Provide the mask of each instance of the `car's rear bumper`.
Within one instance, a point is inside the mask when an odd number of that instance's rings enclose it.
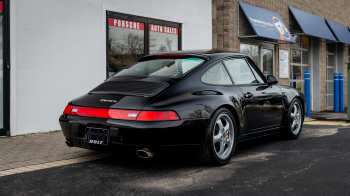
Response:
[[[138,148],[145,147],[163,147],[191,145],[199,145],[203,137],[208,125],[208,120],[204,119],[192,120],[181,120],[175,121],[153,122],[129,121],[121,120],[107,119],[84,117],[68,115],[62,115],[59,119],[60,125],[63,131],[64,136],[69,140],[73,141],[73,145],[79,147],[93,149],[97,145],[85,143],[84,139],[86,132],[86,127],[91,127],[104,128],[109,130],[109,141],[107,147],[116,146],[133,146]]]

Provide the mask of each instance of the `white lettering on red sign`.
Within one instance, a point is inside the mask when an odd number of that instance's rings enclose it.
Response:
[[[137,22],[124,20],[119,19],[115,19],[109,18],[109,26],[111,26],[125,28],[140,30],[144,30],[144,23]]]
[[[152,32],[157,32],[171,34],[178,35],[178,28],[170,27],[163,26],[150,24],[149,26],[149,30]]]

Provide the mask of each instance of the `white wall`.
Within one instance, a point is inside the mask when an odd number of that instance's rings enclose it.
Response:
[[[211,4],[210,0],[110,0],[66,0],[62,1],[52,0],[11,0],[11,110],[10,123],[12,135],[59,130],[58,118],[61,114],[68,101],[87,92],[105,80],[105,57],[106,53],[105,14],[106,10],[120,12],[170,21],[183,23],[183,49],[208,48],[212,46]]]

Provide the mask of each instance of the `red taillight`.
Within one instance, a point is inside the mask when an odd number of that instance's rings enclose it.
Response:
[[[113,119],[132,120],[136,120],[137,117],[140,112],[141,111],[127,110],[112,109],[102,108],[96,108],[84,107],[74,106],[71,111],[71,115],[84,116],[90,117],[105,118]]]
[[[175,120],[179,120],[179,119],[178,115],[174,112],[170,111],[157,111],[159,112],[153,111],[141,111],[141,112],[137,120],[142,121],[162,121]]]
[[[73,106],[69,105],[67,105],[63,112],[63,114],[70,114],[71,111]]]
[[[170,111],[146,111],[124,110],[116,109],[98,108],[84,107],[76,106],[72,106],[68,105],[64,111],[64,114],[74,115],[79,116],[94,117],[101,118],[114,119],[127,120],[150,121],[160,121],[175,120],[179,120],[179,119],[178,115],[174,112]]]

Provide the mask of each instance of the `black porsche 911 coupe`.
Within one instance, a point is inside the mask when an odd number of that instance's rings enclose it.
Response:
[[[212,50],[193,50],[163,53],[145,56],[120,71],[86,94],[69,102],[59,120],[67,145],[71,146],[93,149],[103,146],[121,148],[128,147],[135,150],[138,156],[144,158],[150,158],[156,155],[162,155],[167,147],[196,147],[198,159],[208,164],[215,165],[223,165],[229,162],[235,150],[236,144],[241,141],[274,133],[282,132],[291,139],[298,138],[302,129],[306,107],[304,94],[296,89],[287,86],[277,85],[277,79],[271,75],[265,77],[248,56],[242,54],[224,51]]]

